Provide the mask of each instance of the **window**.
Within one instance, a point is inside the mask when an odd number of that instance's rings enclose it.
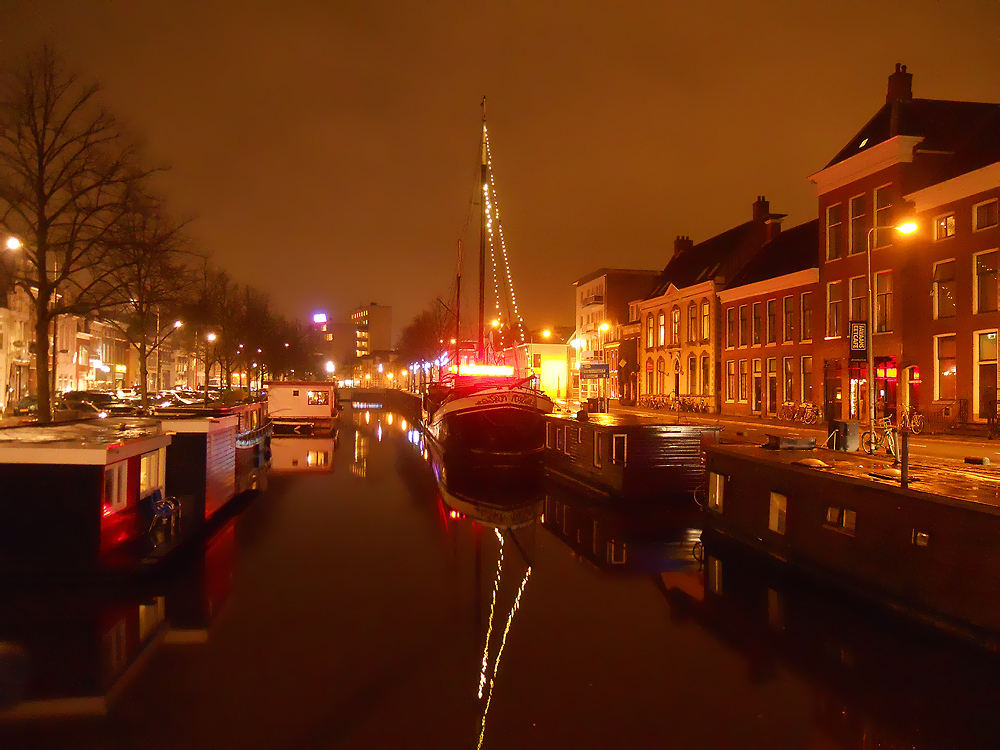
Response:
[[[806,292],[801,295],[800,301],[801,313],[801,341],[809,341],[812,339],[811,324],[811,315],[812,309],[811,304],[812,292]]]
[[[726,400],[731,402],[735,400],[736,396],[736,362],[733,360],[726,360]]]
[[[307,405],[322,405],[324,406],[329,405],[329,391],[325,390],[320,390],[316,391],[307,391]]]
[[[726,348],[732,348],[736,346],[736,337],[735,308],[729,307],[726,311]]]
[[[532,358],[532,369],[540,369],[542,365],[541,362],[543,356],[539,353],[533,353]]]
[[[917,530],[913,528],[911,536],[911,543],[916,546],[921,547],[925,547],[929,546],[930,534],[926,532],[917,531]]]
[[[652,313],[648,313],[646,319],[646,348],[651,350],[654,346],[654,330],[653,317]]]
[[[752,345],[760,345],[761,341],[762,316],[761,303],[755,302],[752,306]]]
[[[956,232],[955,227],[955,214],[949,214],[949,215],[937,218],[935,221],[935,240],[941,240],[954,236]]]
[[[547,426],[546,437],[546,448],[552,448],[554,442],[553,435],[557,427],[551,424]]]
[[[939,262],[934,265],[933,312],[934,319],[942,319],[954,317],[956,313],[955,282],[955,261],[952,259]]]
[[[777,301],[773,299],[766,302],[766,314],[767,318],[766,339],[766,343],[772,344],[776,343],[777,313]]]
[[[701,357],[701,392],[704,397],[710,395],[710,356],[705,352]]]
[[[856,321],[867,320],[867,299],[868,293],[866,281],[865,277],[857,277],[849,279],[851,301],[850,308],[850,321]]]
[[[892,331],[893,280],[891,271],[876,272],[875,279],[876,332],[880,333]]]
[[[292,392],[292,396],[294,397],[298,397],[299,395],[299,390],[293,390]]]
[[[672,308],[671,315],[671,345],[680,345],[680,340],[681,312],[679,307],[676,306]]]
[[[697,304],[694,302],[690,302],[688,306],[688,322],[687,339],[689,343],[695,343],[698,339],[698,315]]]
[[[657,342],[658,346],[664,346],[666,343],[666,318],[665,313],[661,310],[658,314],[658,337]]]
[[[886,186],[875,189],[875,199],[874,226],[880,228],[875,231],[875,247],[883,247],[892,244],[891,211],[891,205],[890,186]]]
[[[742,403],[747,401],[748,387],[748,361],[744,359],[739,361],[739,399]]]
[[[783,315],[783,342],[791,342],[793,339],[793,334],[794,314],[793,299],[791,296],[783,297],[782,303]]]
[[[714,472],[710,472],[709,477],[709,489],[708,506],[710,510],[721,513],[723,510],[723,500],[725,479],[723,475],[718,474]]]
[[[774,532],[785,535],[787,500],[786,496],[771,491],[770,496],[769,529]]]
[[[979,204],[974,207],[974,230],[977,231],[988,228],[997,226],[998,222],[998,202],[995,198],[994,200]]]
[[[708,300],[703,300],[701,304],[701,339],[706,342],[711,338],[710,317],[710,304]]]
[[[697,392],[697,368],[698,364],[696,355],[690,354],[688,358],[687,377],[688,395],[695,395]]]
[[[601,433],[595,431],[593,445],[593,463],[595,467],[602,467],[602,446]]]
[[[140,471],[139,488],[140,498],[144,498],[158,489],[162,491],[164,484],[166,448],[142,454],[140,458]]]
[[[974,312],[978,313],[989,312],[994,312],[998,310],[998,255],[1000,255],[997,250],[975,254],[975,298],[976,306]]]
[[[826,518],[826,525],[850,534],[854,535],[856,527],[856,512],[852,510],[833,507],[828,507]]]
[[[614,434],[612,437],[612,464],[625,466],[626,460],[627,436],[624,434]]]
[[[803,403],[812,403],[812,356],[802,356],[801,361],[800,377],[801,383],[801,399]]]
[[[957,337],[953,334],[935,336],[936,364],[936,389],[935,400],[954,400],[957,396],[956,374],[957,370]]]
[[[665,360],[661,357],[657,359],[656,368],[656,392],[661,395],[666,394],[666,389]]]
[[[838,281],[828,283],[827,288],[827,337],[837,337],[841,335],[842,323],[841,324],[843,293],[843,282]]]
[[[738,313],[739,321],[739,346],[747,346],[749,342],[749,325],[748,310],[747,306],[744,305],[739,307]]]
[[[120,461],[106,467],[105,476],[103,507],[103,515],[109,515],[125,508],[127,504],[127,461]]]
[[[841,258],[843,254],[841,230],[843,207],[841,203],[827,208],[827,222],[826,235],[827,261]]]
[[[850,201],[850,241],[849,254],[854,254],[865,252],[867,248],[867,232],[864,221],[865,217],[865,195],[853,197]]]
[[[790,402],[795,400],[794,392],[793,363],[793,359],[787,356],[783,361],[783,401]]]

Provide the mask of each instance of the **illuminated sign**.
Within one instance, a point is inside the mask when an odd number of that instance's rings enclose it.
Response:
[[[326,313],[315,313],[313,316],[313,322],[316,324],[323,324],[327,323],[328,319]]]

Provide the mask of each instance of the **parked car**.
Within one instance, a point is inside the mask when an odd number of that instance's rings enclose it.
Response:
[[[36,415],[38,407],[36,396],[27,396],[18,400],[13,406],[8,405],[8,414],[15,416],[19,416]]]

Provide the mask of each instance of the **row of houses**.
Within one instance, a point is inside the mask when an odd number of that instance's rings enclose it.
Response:
[[[892,416],[906,406],[954,420],[981,422],[996,410],[1000,319],[1000,225],[1000,104],[913,98],[911,74],[899,64],[888,80],[886,101],[822,169],[809,177],[817,192],[817,218],[788,229],[763,195],[754,200],[748,221],[698,243],[681,235],[661,272],[603,268],[576,281],[576,320],[581,360],[608,363],[613,393],[628,403],[673,396],[701,403],[710,411],[736,415],[778,416],[785,404],[816,403],[828,418],[865,418],[872,397],[880,414]],[[860,322],[865,322],[874,354],[874,373],[868,370]],[[903,221],[915,221],[918,231],[906,236],[893,229]],[[573,384],[585,398],[598,384],[579,380]],[[604,340],[587,334],[606,323]],[[873,310],[869,310],[869,255],[871,266]],[[644,285],[645,291],[632,295],[626,291]]]

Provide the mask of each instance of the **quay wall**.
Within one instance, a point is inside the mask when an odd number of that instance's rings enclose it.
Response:
[[[345,410],[354,408],[354,404],[377,404],[388,410],[395,411],[412,420],[419,419],[421,412],[421,400],[420,395],[406,391],[394,389],[366,388],[358,388],[354,389],[342,389],[339,394],[341,405]]]
[[[755,447],[744,451],[728,445],[708,448],[708,472],[722,477],[721,503],[710,490],[707,526],[725,536],[860,593],[873,596],[882,603],[927,615],[936,625],[981,628],[1000,635],[1000,602],[995,595],[1000,583],[1000,509],[988,504],[959,500],[863,478],[827,473],[766,457],[768,452]],[[785,498],[783,533],[778,532],[777,508]],[[844,524],[847,510],[853,513],[852,523]]]

